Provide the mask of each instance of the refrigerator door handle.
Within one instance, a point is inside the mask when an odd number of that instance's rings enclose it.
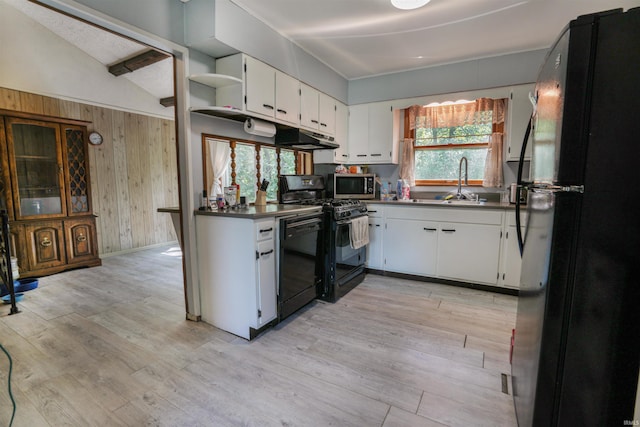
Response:
[[[544,191],[551,193],[564,192],[580,193],[584,193],[584,185],[570,185],[566,186],[548,185],[542,185],[534,187],[539,190]]]
[[[527,184],[522,179],[522,172],[525,153],[531,131],[534,114],[532,113],[527,126],[522,144],[518,166],[517,176],[516,199],[515,213],[516,219],[516,232],[520,256],[522,257],[524,246],[524,242],[521,229],[521,221],[520,210],[521,212],[520,196],[521,188]]]

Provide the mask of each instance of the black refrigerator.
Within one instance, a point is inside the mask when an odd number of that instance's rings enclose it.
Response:
[[[522,248],[522,267],[516,325],[512,351],[512,387],[519,426],[610,426],[639,425],[634,416],[640,357],[640,119],[640,7],[626,11],[614,10],[579,17],[569,23],[552,47],[540,71],[532,99],[535,105],[531,123],[532,156],[528,181],[518,178],[520,185],[529,189]]]

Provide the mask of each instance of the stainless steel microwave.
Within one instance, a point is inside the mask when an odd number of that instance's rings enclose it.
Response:
[[[333,198],[340,199],[375,199],[375,174],[330,174],[328,178],[329,189],[333,191]]]

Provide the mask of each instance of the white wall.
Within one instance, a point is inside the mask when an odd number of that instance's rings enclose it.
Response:
[[[89,7],[104,14],[135,26],[163,38],[184,46],[184,27],[183,12],[184,4],[178,0],[75,0],[75,2]]]
[[[0,63],[0,86],[23,91],[122,110],[172,119],[174,118],[174,109],[161,106],[159,100],[126,79],[116,77],[109,73],[105,66],[4,2],[0,1],[0,55],[3,59]]]
[[[547,51],[543,49],[534,51],[474,60],[373,77],[351,80],[349,84],[348,105],[397,99],[411,98],[419,96],[450,93],[515,85],[535,82]]]

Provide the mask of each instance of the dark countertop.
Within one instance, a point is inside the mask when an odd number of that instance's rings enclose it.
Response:
[[[157,212],[168,213],[180,213],[180,211],[179,207],[166,207],[162,208],[158,208],[157,211]]]
[[[388,201],[376,200],[362,200],[367,204],[381,204],[389,206],[397,206],[432,207],[449,208],[453,207],[460,208],[468,208],[481,209],[485,208],[500,209],[515,209],[515,204],[496,202],[478,202],[462,200],[464,201],[451,200],[446,202],[442,200],[428,199],[411,199],[409,200],[392,200]]]
[[[228,209],[223,211],[211,210],[198,210],[194,211],[195,215],[231,217],[236,218],[255,219],[273,217],[279,217],[289,215],[306,213],[319,212],[322,210],[322,206],[304,206],[298,205],[276,204],[275,203],[262,206],[256,206],[252,205],[242,209]]]

